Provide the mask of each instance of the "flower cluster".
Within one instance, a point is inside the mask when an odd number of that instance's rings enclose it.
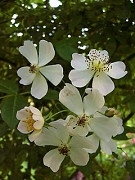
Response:
[[[105,154],[111,154],[117,150],[117,145],[113,138],[124,131],[122,119],[114,114],[114,110],[105,106],[105,96],[114,90],[114,84],[110,77],[118,79],[126,75],[125,66],[124,62],[120,62],[109,63],[109,56],[107,51],[103,50],[103,51],[92,49],[89,53],[87,58],[80,54],[74,53],[72,56],[71,65],[74,69],[70,71],[69,78],[72,84],[66,82],[63,89],[59,93],[59,100],[70,112],[67,117],[52,121],[46,127],[44,124],[44,118],[39,110],[32,106],[26,107],[17,112],[17,119],[20,120],[17,130],[25,134],[29,134],[28,138],[32,143],[32,141],[38,146],[54,146],[55,148],[46,153],[43,159],[44,165],[50,167],[53,172],[57,172],[59,169],[61,164],[65,157],[69,156],[75,165],[84,166],[89,162],[89,154],[95,153],[100,148]],[[55,52],[52,44],[42,39],[39,43],[39,57],[37,56],[37,52],[35,47],[31,41],[25,41],[23,46],[19,48],[20,53],[28,59],[31,64],[30,67],[26,66],[19,69],[17,73],[21,78],[20,83],[24,85],[28,85],[32,83],[31,91],[31,95],[40,100],[44,96],[45,96],[48,90],[47,79],[55,85],[55,86],[59,84],[63,77],[63,69],[61,65],[52,65],[44,66],[54,58]],[[86,88],[83,96],[82,97],[77,87],[84,87],[92,80],[92,87]]]

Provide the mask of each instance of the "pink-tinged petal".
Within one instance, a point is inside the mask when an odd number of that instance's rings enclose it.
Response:
[[[83,112],[83,106],[82,99],[79,92],[75,87],[68,83],[67,82],[65,87],[64,85],[64,88],[60,91],[59,96],[59,101],[71,111],[78,115],[81,115]]]
[[[32,142],[36,140],[39,136],[41,132],[41,130],[34,130],[28,137],[29,141]]]
[[[40,99],[45,96],[48,90],[48,86],[45,78],[39,73],[37,73],[35,78],[32,84],[31,91],[31,95],[36,98],[39,99]]]
[[[108,143],[115,132],[116,132],[118,127],[117,126],[115,122],[116,121],[113,121],[110,119],[106,117],[95,117],[97,118],[92,118],[90,121],[90,127],[95,134],[101,139],[105,141],[108,141]]]
[[[22,133],[25,134],[27,134],[33,131],[34,130],[29,130],[28,132],[28,127],[27,123],[22,120],[19,122],[17,129]]]
[[[100,144],[102,151],[106,153],[107,154],[112,154],[112,152],[116,152],[117,148],[117,144],[114,142],[115,141],[111,139],[109,142],[103,141],[101,139]]]
[[[120,61],[112,63],[109,65],[109,69],[110,68],[108,72],[106,72],[109,76],[115,79],[119,79],[123,77],[127,74],[127,71],[125,71],[126,67],[124,63]]]
[[[42,116],[42,115],[40,110],[32,106],[29,106],[30,111],[33,113],[33,114]]]
[[[16,118],[19,120],[23,120],[27,118],[28,116],[29,118],[30,113],[27,111],[29,111],[29,107],[24,107],[24,108],[18,111],[17,110]]]
[[[86,149],[86,150],[88,153],[92,153],[96,152],[99,146],[99,140],[98,136],[97,136],[94,134],[91,135],[87,137],[90,141],[91,141],[93,145],[93,149],[88,148],[90,149]]]
[[[51,61],[54,57],[55,53],[53,46],[51,42],[47,42],[46,40],[41,40],[39,43],[39,63],[38,64],[40,67],[45,65]]]
[[[29,71],[30,67],[26,66],[27,67],[23,67],[19,69],[18,68],[17,75],[21,78],[20,83],[20,84],[27,85],[31,84],[33,81],[36,75],[36,73],[30,73]]]
[[[56,86],[60,83],[63,77],[63,69],[61,65],[57,64],[58,65],[53,65],[45,66],[40,68],[40,72],[53,84]]]
[[[84,166],[88,163],[89,159],[89,156],[86,150],[79,148],[71,148],[70,159],[71,157],[71,159],[74,163],[75,164],[80,166]]]
[[[84,97],[84,106],[85,114],[88,115],[88,116],[93,114],[98,110],[103,107],[103,106],[105,102],[103,95],[97,90],[96,89],[92,89],[87,96]]]
[[[55,132],[51,129],[55,129],[52,127],[48,128],[48,129],[43,127],[42,131],[37,139],[36,138],[35,144],[39,146],[43,146],[47,145],[58,146],[62,143],[61,142],[55,135]]]
[[[74,86],[79,87],[83,87],[88,84],[89,80],[90,81],[94,74],[94,71],[89,70],[91,69],[88,69],[84,70],[71,70],[69,74],[69,78]]]
[[[73,53],[72,56],[71,65],[74,69],[79,70],[83,70],[87,69],[87,67],[86,58],[82,55],[77,53]]]
[[[34,128],[38,130],[42,128],[44,124],[44,119],[40,120],[37,120],[33,125]]]
[[[20,46],[19,48],[19,52],[32,64],[38,64],[38,58],[37,51],[33,43],[34,42],[27,40],[29,41],[24,41],[24,46]]]
[[[99,73],[99,75],[96,75],[96,73],[93,79],[92,88],[95,89],[99,90],[100,93],[104,95],[104,96],[108,94],[114,90],[114,84],[112,80],[103,72],[104,73]]]
[[[50,168],[53,172],[57,172],[59,169],[61,164],[65,157],[64,155],[60,154],[59,153],[58,149],[54,149],[50,151],[44,156],[43,161],[44,165],[50,167]]]

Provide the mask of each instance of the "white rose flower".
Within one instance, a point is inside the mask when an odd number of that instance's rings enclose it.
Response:
[[[42,128],[44,124],[44,118],[42,116],[41,112],[36,108],[32,106],[28,106],[30,107],[25,107],[22,109],[18,111],[17,112],[16,116],[19,121],[20,119],[20,121],[17,128],[21,133],[25,134],[32,133],[29,135],[29,139],[32,143],[32,141],[36,141],[35,140],[40,134],[42,130]]]
[[[20,83],[24,85],[28,85],[32,83],[31,91],[31,95],[38,99],[40,99],[45,96],[48,90],[48,87],[46,79],[47,79],[55,86],[59,84],[63,77],[63,70],[62,66],[58,64],[56,65],[45,65],[48,63],[54,58],[55,52],[52,43],[48,42],[44,40],[41,40],[39,43],[39,55],[38,57],[37,51],[32,41],[24,41],[24,45],[20,47],[19,46],[19,51],[31,64],[30,66],[22,67],[17,71],[18,76],[21,78]]]
[[[69,132],[68,132],[66,127],[59,123],[55,122],[50,124],[54,127],[44,128],[43,130],[39,137],[35,142],[36,145],[41,146],[49,145],[56,146],[56,148],[52,150],[45,154],[43,161],[44,165],[50,167],[53,172],[57,172],[59,169],[61,164],[65,157],[69,156],[74,163],[75,164],[80,166],[84,166],[88,163],[89,159],[89,157],[88,152],[83,148],[90,149],[92,153],[94,148],[95,151],[95,149],[94,144],[86,137],[76,136],[70,137]]]
[[[98,89],[101,94],[106,95],[113,91],[114,87],[114,83],[113,82],[110,78],[111,77],[115,79],[119,79],[126,75],[127,73],[127,71],[125,71],[125,67],[126,68],[124,63],[120,61],[112,63],[109,63],[109,56],[107,51],[105,50],[101,51],[101,50],[92,49],[89,53],[89,59],[85,58],[83,55],[76,53],[75,52],[72,56],[71,65],[74,69],[75,70],[71,70],[69,74],[69,78],[74,86],[78,87],[82,87],[88,84],[88,83],[93,77],[92,88],[94,89]]]

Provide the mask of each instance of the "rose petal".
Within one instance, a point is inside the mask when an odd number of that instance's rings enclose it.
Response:
[[[69,74],[69,78],[74,86],[79,87],[83,87],[88,84],[89,80],[90,81],[94,74],[94,71],[89,70],[91,69],[88,69],[84,70],[71,70]]]
[[[61,164],[65,157],[64,155],[60,154],[59,153],[58,149],[54,149],[50,151],[44,156],[43,161],[44,165],[50,167],[53,172],[57,172],[59,169]]]
[[[84,106],[85,114],[89,116],[90,115],[94,114],[98,109],[102,108],[105,102],[103,95],[97,90],[96,89],[92,89],[87,96],[84,97]]]
[[[81,97],[79,91],[75,87],[68,83],[67,82],[65,87],[64,85],[64,88],[60,91],[59,96],[59,101],[71,111],[78,115],[81,115],[83,112],[83,105]]]
[[[40,72],[53,84],[56,86],[60,83],[63,77],[63,69],[61,65],[57,64],[58,65],[53,65],[42,67],[40,68]]]
[[[86,70],[87,68],[86,58],[82,55],[77,53],[73,53],[72,56],[71,65],[74,69],[79,70]]]
[[[95,89],[99,90],[100,93],[104,95],[104,96],[108,94],[114,90],[114,84],[112,80],[103,72],[104,73],[99,73],[99,75],[96,75],[96,73],[93,79],[92,86],[93,89]]]
[[[120,79],[121,78],[127,74],[127,71],[125,71],[126,67],[124,63],[120,61],[112,63],[109,65],[110,68],[108,72],[105,74],[107,74],[111,77],[116,79]]]
[[[40,99],[45,96],[48,90],[48,86],[45,78],[39,73],[37,73],[35,78],[32,84],[31,91],[31,95],[38,99]]]
[[[53,46],[51,42],[47,42],[46,40],[41,40],[39,43],[39,64],[38,62],[39,67],[43,66],[50,62],[54,57],[55,53]]]
[[[29,41],[24,41],[24,46],[20,46],[19,48],[19,52],[32,64],[38,64],[38,58],[37,51],[33,43],[34,42],[27,40]]]
[[[29,71],[30,67],[26,66],[27,67],[21,67],[19,70],[18,68],[17,75],[21,78],[20,83],[20,84],[27,85],[31,84],[33,81],[36,75],[35,73],[30,73]]]
[[[86,150],[77,148],[72,148],[71,151],[70,156],[71,160],[75,163],[74,164],[81,166],[85,166],[88,162],[89,160],[89,156]]]

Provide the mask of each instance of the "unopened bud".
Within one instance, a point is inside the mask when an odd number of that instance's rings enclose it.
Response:
[[[109,108],[105,111],[105,115],[108,117],[113,117],[115,114],[115,109],[113,108]]]

